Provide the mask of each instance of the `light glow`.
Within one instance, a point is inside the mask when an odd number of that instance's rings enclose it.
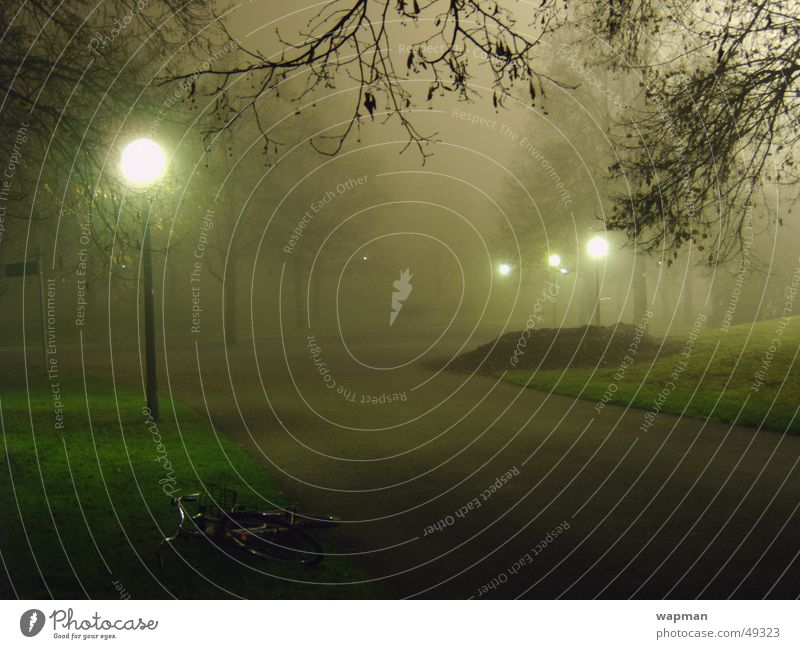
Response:
[[[501,263],[498,268],[499,272],[502,276],[506,276],[510,274],[512,269],[510,265],[506,263]]]
[[[608,243],[605,237],[598,235],[590,239],[587,245],[587,250],[590,256],[596,259],[602,258],[606,256],[608,252]]]
[[[167,163],[165,151],[154,141],[147,138],[142,138],[133,141],[125,147],[121,155],[120,166],[121,171],[126,180],[133,185],[142,186],[150,184],[162,177],[166,169]]]

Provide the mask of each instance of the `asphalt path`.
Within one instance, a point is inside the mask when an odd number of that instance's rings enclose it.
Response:
[[[241,344],[227,350],[196,348],[169,355],[169,384],[176,396],[207,412],[216,426],[244,446],[307,511],[336,514],[345,522],[334,534],[341,551],[353,555],[393,596],[451,598],[797,597],[800,593],[799,439],[765,431],[661,414],[645,431],[643,410],[608,406],[599,413],[592,402],[516,387],[498,378],[428,370],[419,362],[434,351],[445,358],[457,351],[464,338],[386,337],[286,334],[282,337]]]
[[[660,414],[649,428],[643,427],[645,410],[608,406],[598,413],[593,402],[517,387],[499,378],[426,369],[420,362],[432,356],[447,358],[484,340],[427,333],[343,338],[336,331],[323,334],[285,331],[283,335],[224,347],[214,341],[169,340],[160,349],[160,389],[208,416],[216,429],[239,443],[272,474],[281,489],[308,512],[338,515],[344,524],[323,533],[335,551],[352,555],[391,597],[475,598],[725,598],[798,597],[800,593],[800,471],[800,438],[750,428]],[[112,345],[115,380],[142,384],[137,345],[122,342]],[[112,374],[108,345],[91,351],[86,343],[83,371],[94,378]],[[77,350],[61,346],[63,365],[77,365]],[[323,591],[346,589],[346,584],[319,585]]]

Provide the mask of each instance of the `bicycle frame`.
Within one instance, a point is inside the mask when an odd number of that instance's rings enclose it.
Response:
[[[200,496],[199,492],[175,498],[171,501],[172,506],[176,508],[178,516],[178,525],[176,531],[170,536],[164,538],[159,544],[156,552],[159,564],[163,570],[163,561],[161,551],[165,544],[170,544],[178,538],[182,536],[188,536],[207,535],[205,531],[200,531],[200,525],[197,525],[197,530],[187,530],[184,526],[187,519],[198,522],[209,520],[202,511],[192,516],[186,509],[183,502],[196,502]]]
[[[178,525],[176,531],[170,536],[164,538],[159,544],[156,551],[159,565],[163,570],[162,548],[166,545],[172,544],[179,537],[202,536],[215,539],[215,535],[207,533],[209,523],[218,524],[221,531],[224,526],[220,524],[223,517],[250,515],[263,520],[265,525],[270,523],[279,524],[284,521],[293,524],[295,517],[293,507],[283,512],[279,511],[263,512],[242,509],[238,510],[222,511],[220,517],[209,516],[203,511],[193,515],[185,507],[186,502],[197,502],[201,497],[202,493],[193,493],[171,499],[171,504],[176,509],[178,517]],[[195,529],[187,529],[185,524],[188,519],[195,523]]]
[[[304,528],[324,528],[338,525],[339,521],[334,517],[313,517],[299,516],[294,505],[285,509],[264,512],[242,507],[236,506],[236,492],[221,488],[219,500],[208,494],[205,501],[203,493],[195,493],[173,498],[170,502],[177,512],[178,524],[174,533],[161,540],[156,551],[159,567],[163,570],[164,566],[162,552],[163,546],[172,544],[176,539],[198,536],[203,536],[216,542],[229,540],[242,550],[242,541],[226,537],[227,519],[234,524],[238,521],[246,521],[250,524],[247,533],[258,533],[267,529]],[[186,507],[186,503],[200,501],[199,511],[193,515]],[[192,521],[194,529],[187,528],[187,521]],[[251,525],[254,521],[260,522],[256,528]]]

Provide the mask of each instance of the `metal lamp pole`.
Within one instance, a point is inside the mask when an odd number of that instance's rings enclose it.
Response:
[[[600,290],[600,262],[608,255],[608,242],[604,236],[598,235],[590,239],[587,245],[587,250],[590,256],[594,259],[595,267],[595,288],[596,297],[594,319],[595,326],[600,326],[601,319],[600,314],[601,299]]]
[[[551,285],[555,288],[557,285],[556,278],[557,280],[556,269],[561,265],[561,259],[559,255],[554,253],[549,256],[548,263],[550,273]],[[557,324],[557,297],[558,293],[557,290],[555,295],[552,300],[552,328],[555,329]]]
[[[154,292],[152,266],[152,250],[149,225],[145,221],[142,243],[142,264],[144,299],[146,373],[145,377],[147,406],[153,421],[159,421],[159,412],[155,342]],[[142,138],[129,143],[122,152],[121,163],[121,170],[127,181],[135,187],[143,188],[155,182],[164,174],[167,165],[166,156],[162,148],[151,139]]]
[[[600,277],[600,270],[599,268],[600,262],[598,258],[595,262],[595,282],[596,296],[595,321],[595,325],[599,327],[601,324],[601,310]]]
[[[150,228],[145,224],[143,243],[143,272],[144,304],[145,334],[146,380],[146,396],[148,409],[153,420],[157,422],[160,416],[158,397],[157,372],[155,341],[154,294],[152,270],[152,253],[150,237]]]

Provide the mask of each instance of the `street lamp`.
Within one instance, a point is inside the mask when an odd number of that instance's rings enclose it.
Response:
[[[556,278],[556,273],[557,269],[564,270],[561,268],[561,260],[560,255],[554,253],[549,256],[548,261],[550,272],[551,283],[555,288],[557,285]],[[552,326],[555,330],[557,321],[557,292],[552,301]]]
[[[146,364],[146,392],[147,404],[153,421],[159,421],[159,414],[156,359],[155,352],[155,337],[150,229],[145,224],[142,248],[143,266],[144,301]],[[156,182],[164,175],[167,165],[165,151],[152,139],[142,138],[129,143],[123,150],[120,162],[120,169],[127,182],[134,188],[142,189]]]
[[[609,247],[607,239],[601,235],[596,235],[590,239],[587,245],[588,254],[595,260],[596,300],[595,313],[595,325],[600,327],[600,261],[607,256]]]
[[[590,239],[587,245],[587,249],[591,257],[597,259],[604,258],[608,252],[608,243],[605,237],[597,235]]]

